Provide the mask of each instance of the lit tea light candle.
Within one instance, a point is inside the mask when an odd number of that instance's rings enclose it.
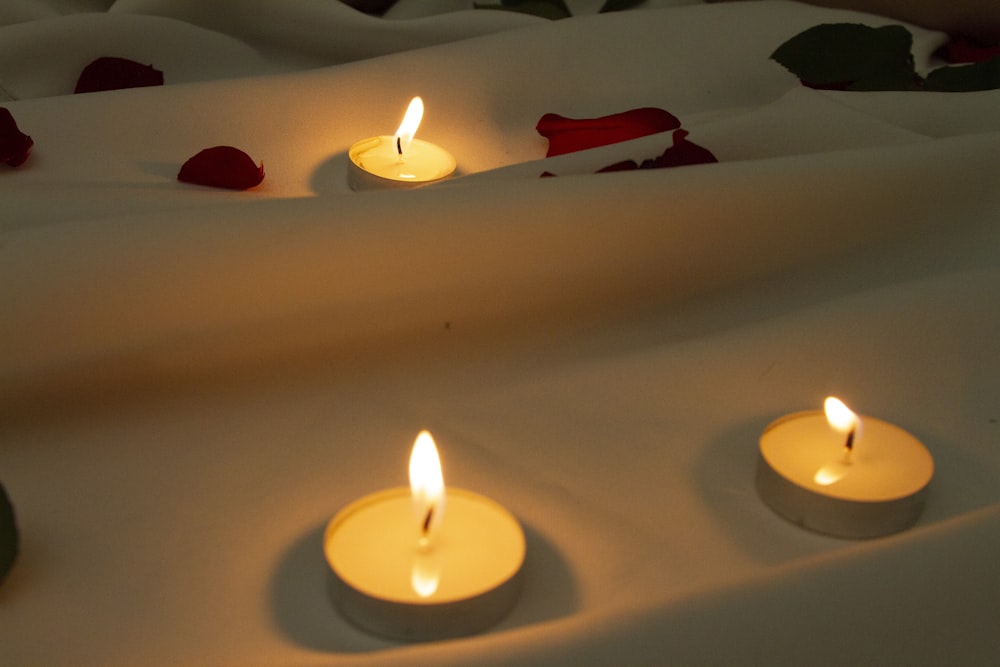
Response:
[[[423,101],[419,96],[411,100],[401,124],[393,136],[377,136],[362,140],[352,145],[348,153],[350,160],[348,179],[350,187],[355,190],[375,188],[405,188],[430,183],[450,176],[456,169],[456,160],[448,151],[437,145],[414,137],[424,113]]]
[[[844,538],[871,538],[898,532],[915,523],[923,509],[926,491],[934,472],[933,458],[923,444],[906,431],[890,423],[867,416],[862,419],[837,398],[828,397],[822,411],[801,412],[785,416],[767,426],[760,438],[756,486],[761,499],[779,515],[810,530]]]
[[[525,535],[517,519],[500,505],[483,496],[461,489],[445,488],[437,449],[429,432],[423,431],[417,438],[410,456],[410,487],[391,488],[360,498],[336,514],[327,526],[324,538],[325,555],[331,570],[331,594],[336,605],[351,622],[372,633],[401,640],[427,640],[463,636],[482,631],[502,619],[517,601],[526,549]]]

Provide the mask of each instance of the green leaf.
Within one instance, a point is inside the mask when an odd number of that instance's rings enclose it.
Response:
[[[925,80],[925,90],[941,92],[970,92],[996,89],[1000,89],[1000,56],[996,56],[989,60],[968,65],[943,67],[932,71]]]
[[[0,583],[14,563],[18,552],[18,534],[12,506],[4,488],[0,484]]]
[[[607,0],[598,12],[603,13],[620,11],[630,9],[643,3],[645,0]]]
[[[855,90],[912,90],[919,87],[920,80],[915,71],[911,53],[912,35],[903,26],[893,25],[874,28],[861,24],[822,24],[806,30],[782,44],[771,57],[797,76],[803,83],[817,87],[843,87]]]
[[[479,9],[504,10],[530,14],[553,20],[571,17],[571,13],[563,0],[502,0],[500,4],[488,4],[474,3],[474,8]]]

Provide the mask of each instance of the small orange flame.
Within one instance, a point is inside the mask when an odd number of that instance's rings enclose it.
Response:
[[[824,464],[815,474],[813,479],[818,485],[829,486],[841,480],[850,469],[852,460],[851,455],[854,444],[858,437],[861,425],[861,420],[844,402],[834,396],[828,396],[824,402],[824,410],[828,423],[834,430],[847,435],[841,458]]]
[[[825,398],[824,409],[827,420],[832,428],[840,432],[846,433],[857,427],[859,420],[858,416],[839,399],[832,396]]]
[[[412,99],[409,104],[402,121],[394,136],[395,143],[401,160],[409,148],[413,140],[415,134],[421,122],[424,111],[424,106],[421,97],[417,96]]]
[[[422,539],[428,538],[433,528],[442,522],[446,495],[439,455],[432,435],[425,430],[419,433],[412,449],[409,464],[409,477],[414,509],[418,522]]]

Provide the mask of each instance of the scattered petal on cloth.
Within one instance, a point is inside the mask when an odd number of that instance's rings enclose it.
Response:
[[[672,135],[673,145],[667,148],[661,156],[652,160],[645,160],[639,168],[662,168],[712,163],[719,162],[713,153],[705,148],[687,140],[689,132],[679,128]]]
[[[535,129],[550,141],[546,158],[633,139],[648,135],[680,128],[681,123],[677,118],[665,110],[657,108],[639,108],[628,111],[598,118],[580,119],[573,119],[550,113],[543,115]]]
[[[952,40],[942,48],[941,53],[945,60],[953,64],[962,63],[973,63],[984,62],[1000,55],[1000,44],[987,45],[981,44],[967,38],[959,37]]]
[[[608,13],[630,9],[642,4],[643,0],[606,0],[606,1],[599,11],[602,13]]]
[[[481,4],[477,2],[472,5],[477,9],[503,10],[534,15],[543,18],[554,20],[572,17],[572,13],[564,0],[501,0],[501,3],[493,3]]]
[[[214,187],[238,190],[244,190],[254,187],[262,182],[264,175],[263,162],[258,166],[248,154],[232,146],[218,146],[202,150],[183,164],[177,176],[179,181]]]
[[[375,15],[380,15],[395,4],[397,0],[342,0],[344,4],[364,13]]]
[[[574,15],[569,6],[564,0],[502,0],[498,3],[485,3],[473,2],[473,8],[480,9],[504,10],[535,15],[543,18],[555,20],[568,18]],[[599,13],[615,12],[633,8],[642,4],[645,0],[606,0],[599,10]],[[354,6],[367,1],[365,0],[343,0],[348,4]]]
[[[599,169],[596,173],[607,173],[621,171],[627,171],[634,170],[639,168],[639,164],[632,160],[623,160]]]
[[[12,504],[2,484],[0,484],[0,584],[12,566],[18,554],[18,533]]]
[[[33,146],[32,138],[20,131],[14,118],[8,109],[0,106],[0,162],[4,162],[12,167],[16,167],[24,163],[27,159]]]
[[[102,57],[93,61],[84,68],[79,77],[75,88],[74,93],[83,93],[152,86],[160,86],[164,84],[163,72],[156,69],[151,65],[145,65],[128,59],[116,57]]]
[[[596,173],[604,173],[637,169],[653,169],[674,167],[699,164],[716,163],[717,159],[712,152],[701,146],[687,140],[688,130],[678,129],[673,132],[673,144],[656,158],[644,160],[640,165],[630,159],[612,164],[601,169]]]

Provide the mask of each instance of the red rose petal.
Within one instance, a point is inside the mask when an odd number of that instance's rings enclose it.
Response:
[[[596,173],[607,173],[621,171],[626,171],[638,169],[639,165],[633,160],[624,160],[599,169]]]
[[[612,164],[600,169],[597,173],[602,173],[640,169],[656,169],[718,162],[717,158],[707,149],[687,140],[688,131],[681,129],[677,129],[672,134],[673,145],[669,147],[658,157],[646,160],[637,165],[633,160],[627,160]]]
[[[33,146],[33,141],[31,137],[21,132],[18,127],[15,120],[7,108],[0,107],[0,161],[14,167],[21,166],[27,159]]]
[[[984,62],[1000,55],[1000,44],[984,45],[963,37],[953,38],[943,49],[943,56],[951,64]]]
[[[183,164],[177,176],[179,181],[215,187],[239,190],[249,189],[261,183],[264,177],[263,162],[258,166],[248,154],[232,146],[217,146],[202,150]]]
[[[820,84],[800,79],[800,82],[803,86],[817,90],[846,91],[855,81],[842,81]]]
[[[550,113],[546,114],[539,120],[536,129],[541,135],[549,139],[548,157],[615,143],[670,130],[680,127],[680,121],[667,111],[657,108],[640,108],[599,118],[573,119]]]
[[[687,130],[678,129],[672,135],[673,145],[667,148],[661,156],[652,160],[645,160],[639,167],[643,169],[656,168],[665,168],[718,162],[717,158],[709,150],[685,139],[689,134]]]
[[[88,64],[81,73],[78,79],[74,93],[83,93],[152,86],[159,86],[164,84],[163,72],[156,69],[151,65],[146,65],[127,59],[115,57],[101,57]]]

